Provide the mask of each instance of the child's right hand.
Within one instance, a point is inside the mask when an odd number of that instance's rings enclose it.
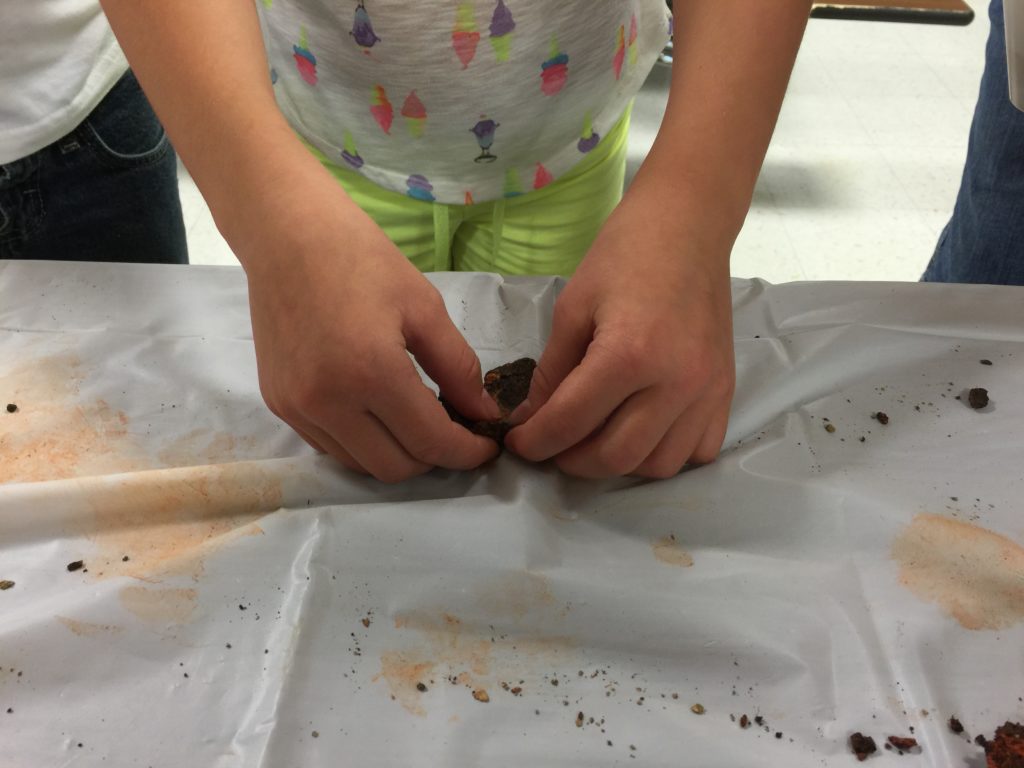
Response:
[[[447,315],[441,295],[408,261],[377,225],[344,194],[332,177],[314,172],[307,174],[301,199],[278,200],[274,211],[264,211],[235,248],[248,274],[252,322],[261,391],[269,407],[313,446],[328,453],[353,470],[368,473],[385,482],[397,482],[434,468],[471,469],[496,456],[496,444],[453,423],[431,390],[424,385],[409,355],[409,351],[459,411],[475,419],[498,418],[497,407],[482,389],[480,361]]]

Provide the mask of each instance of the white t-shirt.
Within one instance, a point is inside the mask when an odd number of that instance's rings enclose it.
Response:
[[[128,65],[96,0],[4,0],[0,18],[0,165],[31,154],[67,134],[83,121],[125,72]]]
[[[665,0],[345,0],[329,3],[306,0],[257,0],[278,104],[294,129],[335,163],[354,169],[382,187],[419,199],[448,203],[481,202],[541,188],[570,170],[617,122],[646,77],[670,35],[670,16]]]

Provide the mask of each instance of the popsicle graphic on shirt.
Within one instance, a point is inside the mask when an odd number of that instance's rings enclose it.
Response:
[[[537,163],[536,168],[533,187],[535,190],[540,189],[550,184],[554,181],[554,177],[541,163]]]
[[[392,105],[388,99],[385,89],[380,85],[376,85],[373,90],[370,109],[371,113],[385,134],[390,134],[390,130],[393,120],[393,109]]]
[[[634,13],[631,17],[629,35],[627,42],[628,46],[628,61],[631,66],[636,65],[638,58],[638,50],[637,41],[638,33],[637,20]]]
[[[425,106],[414,90],[409,93],[404,102],[401,111],[401,115],[406,119],[406,125],[410,135],[414,138],[419,138],[423,135],[427,114]]]
[[[481,150],[481,154],[475,158],[475,162],[479,163],[492,162],[497,159],[496,156],[490,153],[490,149],[493,144],[496,130],[501,125],[483,115],[476,124],[470,131],[476,136],[477,142]]]
[[[620,25],[617,34],[616,50],[612,62],[614,74],[616,80],[620,80],[625,57],[626,50],[625,41],[625,30],[624,26]]]
[[[507,62],[510,57],[510,48],[512,40],[512,34],[516,26],[511,13],[503,0],[498,0],[497,4],[493,13],[489,30],[491,44],[495,52],[496,58],[499,62]]]
[[[408,177],[407,182],[407,195],[415,199],[430,202],[435,200],[433,193],[433,187],[430,183],[427,178],[419,174],[413,174]]]
[[[350,34],[358,45],[364,49],[364,53],[369,54],[369,49],[373,47],[376,43],[381,41],[374,31],[370,17],[365,7],[365,2],[360,0],[355,11],[354,18],[353,27]]]
[[[452,34],[452,45],[462,65],[462,69],[466,69],[475,56],[477,45],[480,39],[480,34],[477,30],[473,4],[469,2],[463,2],[456,8],[456,22]]]
[[[561,91],[567,81],[569,56],[560,51],[556,37],[552,37],[549,58],[542,63],[541,82],[541,90],[545,95],[552,96]]]
[[[589,112],[585,115],[583,132],[577,146],[580,152],[586,154],[595,148],[600,140],[599,134],[593,130],[592,119],[591,113]]]
[[[344,136],[344,147],[341,153],[342,160],[353,170],[359,170],[364,164],[364,160],[359,154],[354,142],[351,132],[345,131]]]
[[[293,53],[296,65],[302,79],[310,85],[316,85],[317,81],[316,58],[309,49],[308,37],[306,28],[304,26],[300,28],[300,41],[298,45],[293,45]]]

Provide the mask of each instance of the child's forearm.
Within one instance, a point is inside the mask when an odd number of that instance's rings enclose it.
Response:
[[[270,189],[286,189],[283,177],[294,172],[297,165],[316,164],[296,138],[276,106],[257,16],[252,2],[199,2],[167,3],[160,0],[100,0],[129,61],[176,148],[210,206],[219,227],[232,245],[246,227],[244,208]]]
[[[649,192],[665,199],[661,203],[682,221],[699,222],[700,235],[714,240],[708,251],[728,252],[748,210],[755,183],[770,140],[809,13],[810,0],[779,0],[753,3],[748,0],[689,0],[676,6],[674,60],[669,101],[658,137],[632,188],[638,194]]]

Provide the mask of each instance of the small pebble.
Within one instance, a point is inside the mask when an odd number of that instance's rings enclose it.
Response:
[[[874,417],[880,424],[885,425],[889,423],[889,418],[887,414],[883,412],[877,412]]]
[[[983,365],[989,366],[993,365],[992,361],[988,359],[981,359],[979,362]]]
[[[312,735],[313,738],[319,738],[319,732],[315,730],[313,730],[311,735]]]
[[[77,571],[82,569],[84,565],[84,560],[78,560],[68,563],[66,567],[69,572]]]
[[[484,689],[478,689],[473,691],[472,695],[474,699],[481,703],[485,703],[489,702],[489,695]]]
[[[13,403],[9,403],[5,406],[8,413],[14,413],[18,411],[18,406]]]
[[[706,711],[704,705],[697,703],[691,706],[691,712],[698,715],[703,715]]]
[[[424,683],[420,682],[416,685],[417,690],[422,693],[422,692],[426,692],[428,690],[427,686]]]
[[[824,427],[827,432],[829,433],[833,433],[836,431],[836,427],[832,424],[830,423],[826,423]]]
[[[989,403],[989,398],[987,389],[981,388],[973,388],[969,390],[968,397],[968,401],[970,406],[975,409],[981,409],[986,407]]]
[[[0,591],[9,590],[15,586],[15,582],[11,580],[0,580]]]

